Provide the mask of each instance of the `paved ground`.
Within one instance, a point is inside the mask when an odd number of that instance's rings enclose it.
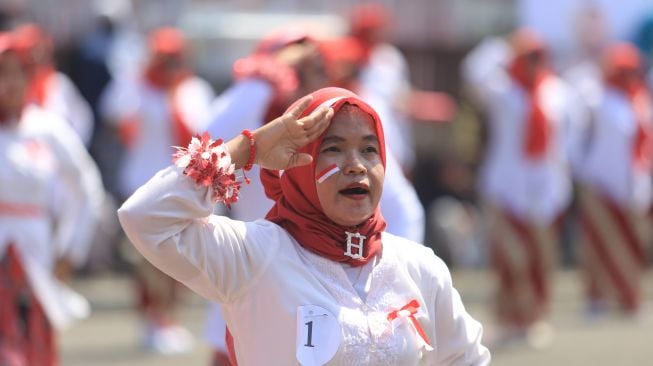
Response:
[[[556,331],[552,344],[544,350],[535,350],[524,345],[516,345],[507,349],[493,351],[493,365],[502,366],[548,366],[552,365],[591,366],[615,365],[622,366],[653,365],[653,306],[653,275],[649,275],[646,283],[649,311],[640,319],[626,319],[614,316],[597,323],[589,323],[583,318],[578,279],[574,272],[559,272],[556,278],[552,323]],[[200,340],[193,353],[184,356],[164,357],[143,352],[139,347],[139,321],[130,308],[130,289],[126,278],[106,275],[75,281],[75,287],[89,298],[93,307],[93,314],[91,318],[75,325],[63,334],[60,341],[62,349],[62,366],[125,366],[208,365],[208,350]],[[491,288],[490,275],[485,272],[455,272],[454,283],[459,289],[470,312],[485,324],[487,333],[492,333],[493,326],[488,304]],[[189,293],[180,315],[186,325],[197,335],[201,334],[205,305],[203,301]]]

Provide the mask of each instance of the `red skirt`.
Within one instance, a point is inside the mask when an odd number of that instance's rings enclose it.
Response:
[[[9,245],[5,253],[4,257],[0,258],[0,366],[53,366],[58,364],[57,353],[54,336],[54,331],[42,307],[31,288],[17,251],[13,245]]]

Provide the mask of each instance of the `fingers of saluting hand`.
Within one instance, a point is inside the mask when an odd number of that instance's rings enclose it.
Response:
[[[313,95],[309,95],[300,100],[301,101],[286,114],[291,116],[293,120],[297,120],[310,104],[313,100]]]
[[[297,122],[302,125],[307,137],[309,141],[313,140],[323,133],[328,127],[330,121],[333,116],[334,112],[332,108],[323,107],[316,111],[315,111],[310,115],[301,119]]]

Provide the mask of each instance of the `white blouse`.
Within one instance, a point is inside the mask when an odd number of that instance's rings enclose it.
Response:
[[[482,326],[466,312],[445,265],[431,250],[408,240],[384,233],[382,256],[372,270],[370,288],[365,300],[360,298],[341,265],[304,249],[282,228],[269,221],[240,222],[211,214],[213,207],[208,189],[197,186],[174,166],[161,171],[129,198],[118,212],[123,228],[138,250],[156,266],[204,297],[221,303],[227,324],[235,339],[235,349],[239,365],[345,365],[484,365],[490,363],[489,351],[481,344]],[[415,331],[408,320],[391,322],[387,320],[388,313],[401,308],[415,298],[421,306],[415,315],[435,350],[429,351],[421,346]]]

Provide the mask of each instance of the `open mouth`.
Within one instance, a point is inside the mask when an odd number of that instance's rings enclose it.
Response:
[[[357,186],[355,187],[351,187],[340,190],[339,193],[349,196],[358,196],[365,195],[369,194],[369,189],[366,188],[361,186]]]

